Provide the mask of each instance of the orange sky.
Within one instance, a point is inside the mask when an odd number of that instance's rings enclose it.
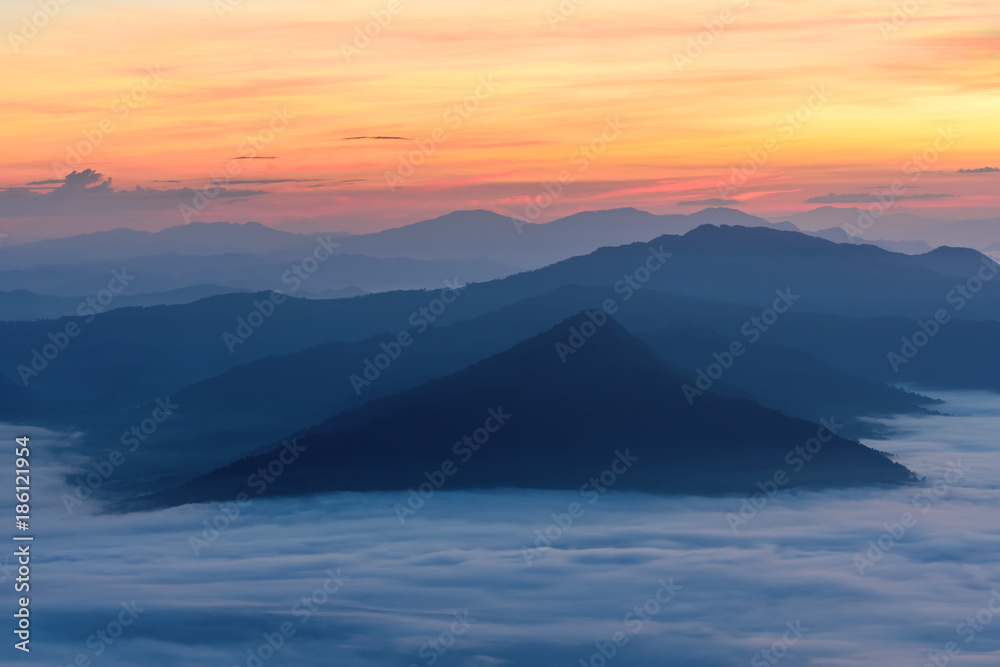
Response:
[[[254,220],[291,227],[366,231],[409,222],[461,208],[486,208],[543,221],[582,209],[633,206],[657,212],[693,212],[703,200],[728,199],[744,211],[766,214],[814,208],[805,200],[834,193],[841,198],[888,189],[898,179],[908,185],[906,206],[981,213],[1000,204],[1000,173],[957,173],[962,169],[1000,168],[1000,5],[993,1],[918,2],[725,0],[717,3],[632,0],[506,0],[497,3],[450,0],[282,0],[139,0],[123,3],[71,0],[6,0],[0,5],[2,106],[0,187],[63,179],[69,167],[99,171],[118,190],[139,187],[172,192],[97,193],[44,195],[57,184],[36,184],[34,193],[0,193],[0,230],[31,236],[60,235],[124,225],[152,229],[191,220]],[[534,210],[526,205],[562,174],[564,182],[550,206]],[[194,199],[211,181],[231,182],[223,196]],[[368,26],[368,43],[355,38]]]

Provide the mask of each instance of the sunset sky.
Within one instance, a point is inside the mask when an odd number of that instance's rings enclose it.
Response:
[[[5,0],[0,6],[2,111],[0,130],[0,231],[19,238],[57,236],[122,226],[154,230],[189,220],[253,220],[297,230],[371,231],[472,207],[544,221],[584,209],[633,206],[658,213],[691,212],[725,199],[746,212],[772,216],[830,204],[854,206],[898,181],[906,185],[896,204],[949,217],[988,217],[1000,203],[1000,8],[995,0],[880,2],[845,0],[815,3],[768,0],[697,2],[512,0],[481,2],[450,0],[133,0]],[[569,177],[549,206],[535,211],[525,207],[562,173]],[[96,171],[64,182],[69,169]]]

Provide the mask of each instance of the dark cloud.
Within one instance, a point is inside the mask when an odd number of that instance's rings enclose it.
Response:
[[[227,183],[230,185],[257,184],[271,184],[282,183],[305,182],[312,182],[324,179],[307,179],[285,178],[280,179],[258,179],[236,180],[232,180]]]
[[[62,179],[48,179],[44,180],[34,181],[27,183],[27,185],[60,185],[65,181]]]
[[[682,201],[677,202],[677,206],[724,206],[737,205],[741,203],[739,200],[716,198],[709,198],[711,199]]]
[[[275,156],[252,156],[254,157],[246,156],[240,156],[232,159],[241,160],[271,160],[278,158]]]
[[[326,183],[321,183],[312,185],[306,187],[314,188],[325,187],[343,184],[350,184],[362,182],[366,181],[368,179],[348,179],[346,180],[334,181]]]
[[[962,169],[958,170],[958,173],[968,174],[981,173],[996,173],[1000,172],[1000,168],[990,167],[981,167],[983,168],[967,169]]]
[[[0,191],[0,217],[28,217],[78,215],[97,215],[136,211],[172,208],[184,204],[190,205],[199,191],[191,188],[183,188],[162,190],[137,186],[131,190],[115,190],[110,179],[91,169],[80,171],[73,171],[64,178],[59,186],[47,192],[37,192],[29,188],[10,188]],[[220,188],[214,199],[229,199],[267,194],[261,190],[239,190]]]
[[[947,194],[921,194],[896,196],[886,195],[880,198],[877,195],[865,193],[847,194],[836,194],[832,193],[828,195],[814,197],[806,200],[806,203],[825,204],[858,203],[867,203],[884,202],[887,198],[894,201],[907,200],[936,199],[953,197],[955,195]]]
[[[404,137],[392,136],[357,136],[355,137],[350,137],[342,138],[342,141],[359,140],[403,140],[407,141],[412,140]]]

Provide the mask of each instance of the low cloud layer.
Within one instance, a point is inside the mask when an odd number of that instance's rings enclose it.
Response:
[[[868,664],[921,666],[951,641],[960,647],[962,667],[995,666],[1000,655],[1000,616],[969,637],[956,627],[986,607],[1000,582],[1000,536],[994,528],[1000,499],[1000,458],[994,440],[1000,425],[1000,402],[996,396],[955,394],[946,409],[961,416],[909,417],[892,422],[903,434],[892,441],[874,443],[935,483],[959,460],[966,471],[922,512],[924,489],[861,489],[777,494],[734,533],[726,516],[740,511],[742,498],[671,498],[609,493],[566,526],[564,514],[578,494],[536,491],[438,492],[402,525],[392,507],[408,498],[406,493],[336,494],[316,498],[255,501],[213,537],[203,531],[213,522],[223,526],[219,506],[188,506],[150,514],[68,517],[59,500],[59,474],[75,460],[64,439],[38,434],[38,450],[52,452],[43,472],[36,461],[37,587],[33,609],[39,641],[30,663],[70,664],[81,652],[102,665],[242,665],[286,622],[296,631],[263,665],[462,666],[585,664],[623,634],[610,665],[676,664],[719,667],[747,663],[778,646],[782,664],[834,667]],[[113,620],[133,598],[144,611],[98,659],[86,639]],[[862,575],[856,561],[907,513],[916,519]],[[521,549],[536,544],[536,530],[554,538],[529,566]],[[209,540],[196,557],[189,540],[193,535]],[[4,646],[4,664],[28,663]],[[0,437],[10,442],[18,429],[2,427]],[[6,447],[0,463],[10,469]]]

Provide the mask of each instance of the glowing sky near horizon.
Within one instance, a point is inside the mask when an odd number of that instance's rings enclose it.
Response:
[[[81,147],[89,153],[77,163],[113,179],[114,188],[202,189],[245,151],[244,139],[265,129],[278,109],[292,116],[272,140],[254,151],[260,159],[239,161],[233,181],[271,181],[228,186],[264,193],[216,200],[193,219],[265,222],[367,231],[470,207],[524,216],[526,202],[567,169],[574,177],[538,221],[584,209],[634,206],[660,213],[698,210],[680,203],[729,198],[747,212],[808,210],[811,198],[884,191],[898,178],[911,186],[906,206],[984,209],[1000,205],[1000,172],[958,173],[999,166],[1000,6],[989,0],[904,3],[837,0],[820,4],[782,1],[514,0],[469,3],[456,0],[343,0],[334,4],[305,0],[138,0],[128,3],[48,0],[61,9],[32,37],[24,22],[40,12],[38,0],[6,0],[0,7],[3,156],[0,160],[0,188],[62,178],[59,168]],[[32,228],[44,235],[117,226],[160,227],[181,222],[176,202],[145,203],[73,216],[21,209],[4,214],[0,197],[0,228]],[[956,139],[913,180],[913,162],[948,128]],[[375,11],[392,18],[366,43],[354,40]],[[751,177],[724,195],[719,189],[743,163],[754,167]],[[599,138],[610,118],[624,128],[601,151]],[[399,165],[412,154],[422,163],[410,172]],[[393,190],[387,185],[386,173],[403,174]],[[467,112],[453,109],[478,91]],[[598,149],[588,158],[579,149],[593,143]],[[149,68],[162,72],[162,81],[147,77]],[[54,184],[31,185],[42,194]]]

